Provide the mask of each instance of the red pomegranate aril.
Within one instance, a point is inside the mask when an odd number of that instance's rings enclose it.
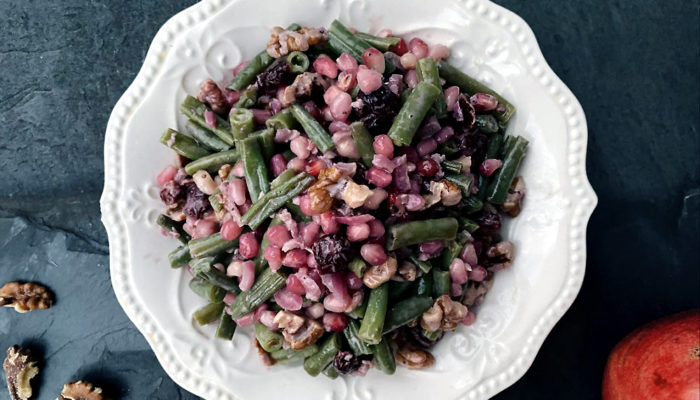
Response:
[[[311,199],[309,195],[299,196],[299,204],[301,211],[305,214],[309,216],[313,216],[318,214],[312,209],[311,204]]]
[[[398,55],[401,56],[407,52],[408,51],[408,47],[404,39],[402,37],[399,42],[396,47],[395,47],[393,52]]]
[[[383,155],[391,160],[393,158],[394,148],[393,142],[391,138],[386,134],[382,134],[375,137],[373,143],[373,148],[375,153]]]
[[[429,158],[430,159],[425,159],[420,161],[416,166],[416,171],[421,175],[425,177],[432,177],[436,175],[439,171],[439,167],[438,163],[434,160]]]
[[[454,284],[462,285],[467,282],[468,278],[468,272],[466,267],[463,261],[459,258],[456,258],[450,263],[449,268],[450,276]]]
[[[409,51],[415,55],[419,59],[427,57],[429,53],[429,49],[427,44],[423,40],[419,38],[414,38],[409,41],[408,46]]]
[[[330,211],[325,212],[320,215],[320,224],[322,229],[324,233],[329,234],[334,234],[340,231],[340,225],[336,218],[336,213],[332,210],[328,210]]]
[[[411,88],[413,88],[417,85],[418,81],[417,71],[416,73],[415,69],[410,69],[405,75],[404,80],[407,86]]]
[[[252,258],[257,256],[259,251],[259,244],[253,232],[248,232],[240,236],[239,245],[239,251],[242,257],[246,259]]]
[[[481,176],[487,177],[491,176],[493,173],[503,165],[502,161],[497,159],[485,159],[479,168]]]
[[[264,253],[264,257],[273,271],[277,271],[282,265],[282,253],[280,247],[272,245],[266,247]]]
[[[348,318],[345,314],[339,313],[325,313],[323,316],[323,323],[325,331],[334,332],[341,332],[347,327],[348,323]]]
[[[326,56],[322,56],[317,58],[313,63],[313,67],[316,72],[320,74],[328,77],[334,79],[337,77],[338,71],[338,66],[333,60]]]
[[[363,287],[364,284],[361,278],[357,276],[353,273],[353,272],[349,271],[346,274],[346,280],[348,288],[352,290],[357,290]]]
[[[287,277],[286,284],[288,289],[293,293],[300,295],[304,295],[306,292],[306,290],[300,279],[294,274],[292,274]]]
[[[434,152],[437,148],[437,143],[434,138],[429,138],[419,142],[416,146],[416,150],[419,156],[423,157]]]
[[[286,253],[283,259],[282,264],[289,267],[294,268],[300,268],[306,265],[307,259],[307,251],[300,249],[293,249]]]
[[[326,168],[327,166],[325,162],[320,159],[315,159],[317,160],[312,161],[307,164],[305,168],[305,172],[306,172],[313,176],[317,177],[322,169]]]
[[[161,186],[165,185],[167,182],[172,181],[175,176],[177,173],[178,169],[172,165],[168,165],[165,169],[158,174],[157,179],[158,184]]]
[[[286,310],[295,311],[300,310],[302,306],[303,300],[301,296],[292,292],[286,287],[276,292],[274,295],[275,302],[280,306]]]
[[[476,314],[474,312],[470,311],[469,310],[467,314],[461,322],[462,324],[467,326],[471,325],[475,322],[476,318]]]
[[[310,222],[304,226],[301,230],[301,234],[304,245],[308,247],[311,247],[315,241],[320,229],[320,225],[315,222]]]
[[[336,59],[336,63],[338,67],[341,71],[352,72],[358,70],[358,65],[357,61],[354,57],[349,54],[344,52]]]
[[[471,271],[468,272],[468,276],[469,280],[479,282],[483,281],[486,277],[488,273],[488,271],[482,266],[478,265],[474,267],[473,267]]]
[[[370,226],[366,223],[361,223],[359,224],[349,225],[346,232],[347,238],[350,242],[357,242],[365,240],[369,237],[370,233]]]
[[[222,225],[220,233],[221,233],[223,239],[231,241],[236,239],[240,235],[242,231],[242,227],[239,226],[236,222],[232,220],[228,220]]]
[[[286,226],[282,225],[271,225],[268,229],[265,235],[268,241],[272,244],[278,247],[283,247],[285,243],[291,239],[291,236]]]
[[[455,105],[458,99],[460,94],[460,90],[458,86],[451,86],[444,90],[444,95],[447,107],[447,111],[449,112],[453,111]]]
[[[366,244],[361,247],[360,253],[363,259],[372,265],[379,265],[383,263],[387,260],[387,256],[382,245],[376,244]]]
[[[369,48],[362,53],[361,57],[364,65],[371,69],[376,71],[381,74],[384,73],[385,66],[385,62],[383,54],[375,48]]]
[[[380,220],[376,219],[374,219],[368,223],[370,229],[370,233],[369,236],[373,238],[382,237],[385,233],[385,229],[384,225]]]
[[[474,108],[476,112],[484,112],[491,111],[497,108],[498,104],[498,99],[494,96],[490,94],[484,93],[476,93],[469,98],[470,102]]]
[[[371,93],[379,88],[382,84],[382,75],[378,72],[372,69],[359,69],[357,75],[357,81],[361,91],[366,94]]]
[[[242,275],[239,281],[239,286],[242,291],[247,291],[252,287],[255,280],[255,264],[252,260],[243,262]]]
[[[389,186],[392,180],[392,175],[381,169],[376,167],[371,167],[366,174],[366,178],[368,182],[373,184],[378,187],[383,188]]]

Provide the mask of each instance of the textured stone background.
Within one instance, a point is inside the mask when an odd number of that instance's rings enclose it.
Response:
[[[154,33],[171,15],[194,3],[190,0],[154,1],[0,0],[0,172],[0,280],[39,280],[49,285],[59,297],[53,310],[19,315],[8,309],[0,310],[0,349],[15,343],[30,344],[43,353],[46,363],[39,381],[37,399],[54,399],[65,381],[80,378],[94,380],[121,399],[196,399],[176,386],[163,372],[146,343],[118,306],[109,282],[107,237],[100,221],[98,201],[103,181],[102,150],[104,130],[111,108],[135,76]],[[548,338],[528,374],[497,399],[542,398],[597,399],[606,355],[618,340],[639,324],[666,314],[698,306],[700,193],[699,86],[698,2],[667,0],[662,9],[655,0],[625,1],[496,0],[522,16],[533,28],[547,61],[583,104],[589,124],[588,174],[601,200],[588,230],[589,257],[586,277],[579,297]],[[3,388],[0,399],[9,398]]]

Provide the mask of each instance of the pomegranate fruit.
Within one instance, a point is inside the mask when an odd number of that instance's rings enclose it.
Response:
[[[624,338],[610,353],[603,379],[602,396],[603,400],[642,400],[646,399],[663,400],[696,400],[700,398],[700,310],[692,310],[665,317],[642,326]]]

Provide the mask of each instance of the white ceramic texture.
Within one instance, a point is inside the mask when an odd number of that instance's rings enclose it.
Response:
[[[520,17],[486,0],[408,0],[371,1],[359,0],[240,0],[231,2],[205,0],[174,16],[158,31],[137,77],[115,107],[107,127],[105,143],[105,185],[101,203],[104,224],[109,234],[111,276],[116,295],[124,310],[146,338],[166,372],[182,387],[207,399],[428,399],[486,399],[518,380],[529,367],[548,332],[573,302],[583,280],[586,256],[585,227],[597,200],[585,174],[587,131],[584,113],[574,96],[549,68],[528,25]],[[154,222],[161,209],[155,175],[173,160],[173,152],[158,142],[159,134],[168,127],[181,127],[184,121],[177,108],[187,93],[196,94],[199,83],[208,76],[224,84],[231,76],[231,68],[256,53],[265,45],[270,27],[296,22],[313,26],[326,26],[335,18],[366,32],[390,27],[397,35],[419,35],[432,43],[446,43],[452,50],[451,62],[503,94],[518,108],[508,132],[523,135],[531,142],[522,170],[529,191],[521,215],[505,225],[504,236],[516,243],[517,258],[510,269],[497,273],[495,285],[478,311],[476,324],[448,334],[434,349],[436,366],[419,372],[399,368],[392,377],[373,369],[365,378],[309,378],[300,366],[264,368],[250,344],[251,329],[238,329],[232,342],[213,339],[213,327],[200,328],[191,322],[191,313],[203,303],[187,290],[188,273],[169,269],[166,256],[177,242],[161,236]]]

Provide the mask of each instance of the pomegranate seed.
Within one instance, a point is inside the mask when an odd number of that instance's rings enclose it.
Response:
[[[383,155],[389,159],[393,158],[394,148],[393,143],[391,139],[388,135],[383,134],[375,137],[373,143],[373,148],[375,153]]]
[[[299,295],[304,295],[306,292],[305,288],[300,279],[295,275],[293,274],[288,276],[286,283],[287,289],[293,293]]]
[[[317,177],[322,169],[326,168],[326,163],[320,159],[316,159],[306,165],[305,170],[306,172],[315,177]]]
[[[249,232],[240,236],[239,243],[239,251],[242,257],[246,259],[252,258],[257,256],[259,251],[259,244],[253,232]]]
[[[385,66],[385,62],[383,54],[374,48],[369,48],[362,53],[362,60],[364,65],[371,69],[376,71],[381,74],[384,73]]]
[[[430,158],[422,160],[418,163],[416,167],[416,171],[421,175],[425,177],[432,177],[436,175],[439,171],[439,167],[438,163],[434,160]]]
[[[348,323],[348,318],[345,314],[337,313],[327,313],[323,315],[323,323],[325,331],[339,332],[343,331],[347,327]]]
[[[402,37],[399,42],[397,46],[395,47],[393,52],[398,55],[401,56],[407,52],[408,51],[408,47],[404,39]]]

